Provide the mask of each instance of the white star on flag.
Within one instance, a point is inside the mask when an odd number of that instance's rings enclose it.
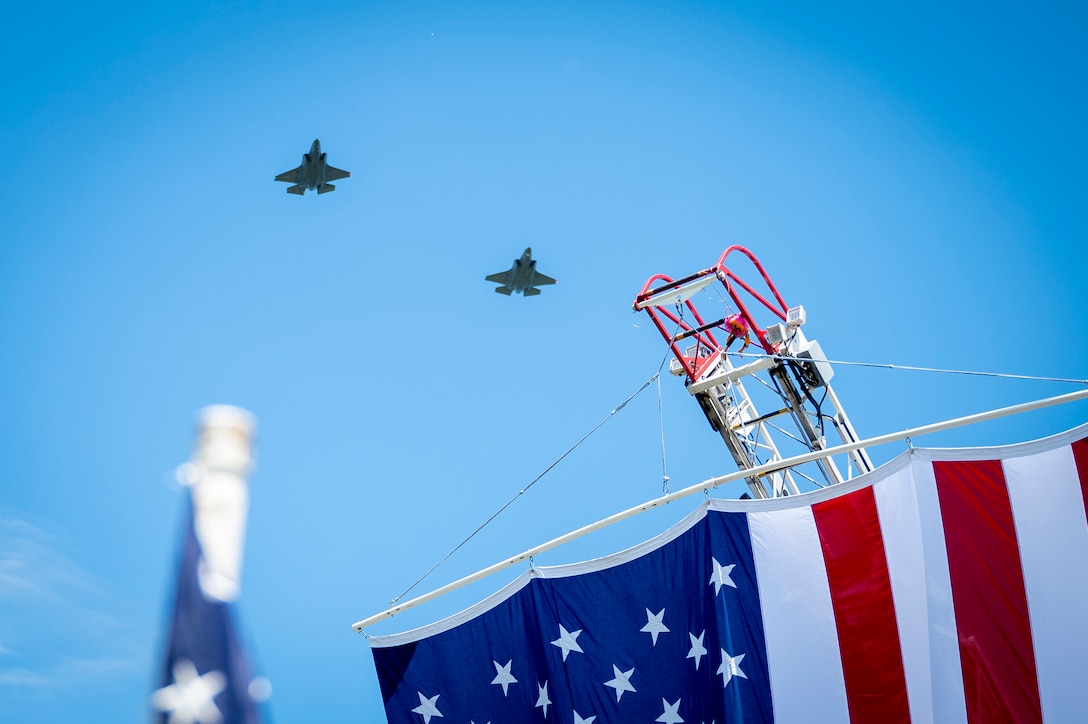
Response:
[[[705,630],[697,637],[692,633],[688,633],[692,644],[686,658],[694,658],[696,669],[698,670],[701,658],[709,652],[704,648],[703,643],[705,635]]]
[[[511,674],[512,659],[504,666],[500,666],[497,661],[493,661],[497,674],[490,684],[497,685],[501,683],[505,697],[508,693],[508,686],[512,683],[517,683],[517,679]]]
[[[573,711],[574,717],[574,724],[593,724],[597,716],[592,715],[587,718],[583,718],[579,715],[577,711]]]
[[[676,702],[670,705],[665,699],[662,699],[664,710],[663,714],[654,721],[665,724],[681,724],[683,720],[678,713],[678,709],[681,701],[678,697]]]
[[[722,566],[716,559],[712,557],[714,569],[709,582],[715,586],[715,596],[717,596],[724,584],[734,588],[737,587],[731,578],[731,571],[735,568],[735,564],[731,564],[727,566]]]
[[[550,642],[554,645],[558,647],[562,650],[562,658],[564,662],[571,651],[575,651],[580,653],[584,653],[576,641],[577,637],[583,632],[580,629],[569,633],[561,624],[559,626],[560,636],[557,640]]]
[[[619,702],[622,696],[625,691],[635,692],[637,690],[631,685],[629,680],[636,669],[632,668],[625,672],[621,672],[617,666],[613,665],[614,673],[614,678],[603,685],[616,689],[617,702]]]
[[[547,708],[552,703],[548,697],[547,687],[549,682],[545,681],[542,685],[538,685],[539,693],[538,700],[535,705],[536,708],[543,708],[543,713],[546,720],[547,717]]]
[[[663,623],[664,608],[656,614],[652,614],[648,607],[646,610],[648,620],[647,624],[639,632],[646,632],[651,634],[653,645],[656,646],[658,635],[663,632],[669,632],[669,630]]]
[[[223,721],[222,714],[214,702],[214,697],[226,688],[227,678],[221,671],[210,671],[200,676],[190,659],[179,659],[173,667],[174,683],[155,691],[152,696],[152,702],[157,710],[169,714],[168,724],[218,724]]]
[[[426,698],[421,692],[417,692],[420,701],[420,705],[410,711],[420,714],[424,719],[424,724],[429,724],[432,717],[443,717],[443,714],[436,708],[436,702],[440,695],[439,693],[430,698]]]
[[[735,657],[731,657],[726,653],[724,649],[721,649],[722,663],[716,673],[723,675],[723,687],[727,687],[732,678],[735,676],[746,679],[747,677],[739,666],[745,655],[741,654]]]

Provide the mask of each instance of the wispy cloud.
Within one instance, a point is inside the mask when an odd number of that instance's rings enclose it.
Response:
[[[118,658],[112,657],[89,659],[67,659],[61,664],[60,671],[67,676],[96,676],[109,675],[118,672],[147,671],[147,659],[143,651],[137,658]]]
[[[131,634],[131,625],[117,615],[118,601],[101,580],[75,562],[65,551],[71,547],[64,540],[21,518],[9,515],[0,517],[0,641],[0,700],[4,689],[28,691],[73,685],[85,685],[89,680],[129,675],[146,669],[150,654],[145,644]],[[63,630],[58,627],[58,621],[80,621],[80,626]]]
[[[92,585],[93,577],[59,551],[56,539],[28,522],[19,519],[3,518],[0,522],[0,600],[16,598],[56,599],[59,595],[69,595],[73,587],[82,589]]]
[[[0,668],[0,687],[8,687],[24,689],[37,689],[70,685],[85,686],[91,679],[145,671],[147,663],[146,654],[130,659],[116,658],[110,657],[94,659],[66,658],[58,662],[47,664],[40,668],[15,667],[8,669]]]
[[[12,669],[8,670],[0,670],[0,686],[6,686],[20,688],[41,688],[54,685],[57,681],[57,679],[45,676],[37,672],[25,669]]]

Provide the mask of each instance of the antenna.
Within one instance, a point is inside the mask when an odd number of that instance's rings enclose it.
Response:
[[[808,319],[803,306],[789,307],[757,258],[746,247],[735,245],[725,249],[714,266],[676,280],[660,273],[649,278],[634,301],[634,310],[646,311],[673,353],[669,372],[685,378],[685,386],[698,402],[712,428],[719,433],[740,470],[755,468],[804,453],[824,450],[837,444],[826,441],[830,426],[844,445],[860,440],[830,383],[835,373],[817,341],[807,339],[802,329]],[[871,460],[862,447],[837,457],[818,458],[807,467],[792,467],[746,477],[752,498],[769,498],[801,493],[801,487],[826,487],[874,469]],[[696,294],[719,282],[727,295],[706,321],[693,302]],[[751,345],[763,351],[750,362],[729,349],[738,340],[742,350]],[[738,265],[748,268],[748,281],[735,271]],[[769,413],[757,412],[757,402]],[[727,340],[722,346],[714,332]]]

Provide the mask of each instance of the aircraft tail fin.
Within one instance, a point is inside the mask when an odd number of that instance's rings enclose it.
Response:
[[[524,297],[534,296],[539,295],[542,291],[539,289],[534,287],[530,287],[524,290]]]
[[[294,185],[287,188],[286,190],[288,194],[303,195],[304,193],[304,188],[300,185]]]
[[[329,192],[334,191],[336,187],[333,184],[325,183],[318,188],[318,195],[323,194]]]
[[[507,296],[510,296],[513,290],[511,287],[504,285],[497,287],[494,291],[498,293],[503,294]]]

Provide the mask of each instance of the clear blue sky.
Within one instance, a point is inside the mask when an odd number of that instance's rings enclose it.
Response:
[[[1088,194],[1088,21],[1077,3],[637,3],[107,3],[9,3],[0,13],[7,34],[0,51],[3,229],[0,250],[0,714],[2,722],[143,721],[158,670],[184,504],[172,470],[189,457],[196,411],[212,402],[243,405],[260,421],[240,617],[260,670],[273,682],[272,721],[380,722],[383,711],[368,645],[349,625],[383,607],[655,372],[665,348],[629,306],[645,279],[658,271],[677,277],[711,265],[726,246],[744,243],[762,259],[789,303],[807,306],[809,332],[832,358],[1087,379],[1084,200]],[[656,387],[649,388],[421,587],[423,591],[660,493],[662,464]],[[873,435],[1076,389],[1071,386],[840,367],[835,387],[861,435]],[[662,381],[668,471],[675,489],[734,469],[723,446],[675,377]],[[1074,405],[914,441],[925,446],[1002,444],[1049,435],[1088,420],[1088,406]],[[684,501],[538,559],[548,565],[599,555],[652,536],[698,504]],[[295,166],[316,136],[334,165],[353,172],[332,195],[292,197],[272,177]],[[533,299],[495,295],[482,276],[505,268],[527,244],[559,284]],[[505,584],[514,570],[374,628],[387,634],[443,617]],[[903,447],[873,451],[881,462]]]

